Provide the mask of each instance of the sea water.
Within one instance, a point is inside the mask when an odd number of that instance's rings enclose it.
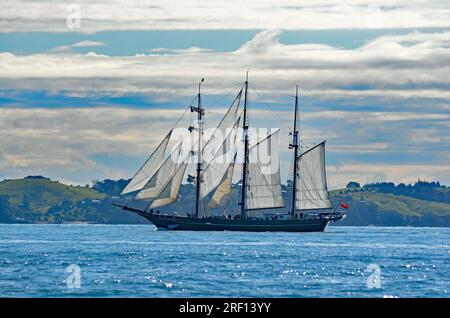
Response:
[[[450,297],[450,228],[362,227],[329,227],[325,233],[290,233],[196,232],[157,231],[152,225],[4,225],[0,226],[0,297]]]

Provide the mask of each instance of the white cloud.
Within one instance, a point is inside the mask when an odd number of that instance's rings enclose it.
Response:
[[[65,45],[56,47],[51,50],[54,52],[65,52],[69,51],[74,48],[97,47],[106,45],[105,44],[105,43],[99,41],[95,41],[85,40],[86,41],[82,41],[69,45]]]
[[[331,176],[329,185],[333,188],[342,188],[348,181],[356,181],[362,184],[375,182],[390,181],[397,183],[413,183],[418,180],[439,181],[444,184],[449,184],[450,180],[450,170],[448,165],[444,164],[440,165],[424,164],[399,164],[365,163],[356,162],[352,163],[347,163],[343,165],[335,166],[332,165],[328,167],[328,171]]]
[[[384,36],[374,40],[360,48],[347,50],[322,45],[306,44],[288,45],[279,43],[279,31],[266,31],[258,34],[235,52],[218,52],[196,48],[181,50],[155,50],[150,54],[124,57],[112,57],[91,52],[87,54],[45,54],[17,55],[5,52],[0,54],[0,83],[4,89],[40,89],[52,91],[71,91],[77,94],[109,94],[144,93],[163,98],[168,95],[188,96],[192,94],[199,75],[206,78],[205,92],[225,93],[226,88],[242,81],[246,70],[250,68],[250,78],[263,98],[273,98],[274,94],[291,95],[293,81],[301,84],[302,94],[326,99],[349,98],[356,100],[371,97],[394,100],[408,98],[449,100],[450,94],[446,86],[450,85],[450,32],[422,33],[415,32],[401,36]],[[351,88],[355,86],[368,86],[364,90]]]
[[[383,36],[351,51],[318,44],[287,45],[279,43],[279,31],[262,32],[235,52],[218,52],[196,48],[184,50],[153,50],[151,54],[125,57],[113,57],[94,53],[82,54],[59,52],[44,54],[18,55],[6,52],[0,53],[0,84],[3,90],[14,89],[46,90],[50,93],[64,91],[72,96],[103,95],[115,96],[135,93],[149,95],[158,101],[174,101],[181,97],[195,95],[198,78],[205,77],[204,93],[208,95],[235,92],[242,83],[246,70],[250,68],[251,104],[254,99],[252,87],[257,87],[259,100],[280,102],[293,92],[293,82],[301,83],[301,97],[312,96],[317,104],[320,99],[332,100],[349,99],[348,111],[331,105],[328,111],[302,110],[302,119],[305,123],[303,138],[309,141],[329,140],[329,155],[333,160],[345,154],[349,156],[389,154],[383,158],[388,161],[390,152],[404,153],[404,164],[397,158],[387,162],[381,160],[368,164],[340,159],[330,166],[330,182],[332,186],[342,186],[350,180],[369,182],[381,176],[396,182],[413,181],[418,178],[437,179],[445,183],[450,183],[445,147],[449,146],[450,97],[448,89],[450,82],[450,32],[415,33],[399,36]],[[15,177],[30,174],[43,174],[82,183],[88,182],[93,178],[106,178],[129,177],[141,162],[135,162],[136,167],[110,167],[93,159],[96,154],[120,155],[126,153],[143,157],[151,151],[180,112],[173,109],[147,110],[112,108],[78,109],[9,109],[0,109],[0,172],[6,177]],[[252,113],[260,125],[269,127],[281,125],[273,113],[258,109]],[[367,105],[368,98],[377,98],[380,103],[375,111],[359,105]],[[290,124],[292,113],[277,111],[277,117]],[[418,108],[406,103],[413,99],[426,100]],[[383,101],[399,103],[395,110],[384,108]],[[416,164],[413,157],[428,154],[423,164]],[[283,143],[287,145],[287,131],[283,131]],[[352,86],[365,86],[369,89],[357,89]]]
[[[348,120],[356,120],[374,122],[393,122],[429,120],[435,120],[450,121],[450,113],[417,113],[405,111],[403,112],[397,112],[393,111],[389,112],[372,111],[368,112],[360,111],[319,111],[321,112],[309,113],[302,115],[303,118],[308,119],[326,119],[324,118],[333,119],[341,119],[345,118]]]
[[[191,47],[187,49],[177,49],[163,48],[159,48],[151,49],[150,52],[153,53],[163,54],[168,53],[179,53],[183,54],[196,53],[209,52],[213,52],[213,50],[196,47]]]
[[[62,178],[71,180],[75,183],[84,183],[89,182],[94,178],[106,178],[125,177],[132,172],[99,164],[92,156],[99,154],[143,156],[149,153],[160,141],[166,132],[167,126],[173,123],[174,118],[181,114],[181,110],[161,110],[143,111],[136,110],[99,108],[93,109],[0,109],[0,136],[3,158],[0,162],[0,178],[12,178],[35,174],[43,174],[57,179]],[[137,167],[141,162],[135,162]],[[119,168],[122,163],[118,162]]]
[[[376,2],[369,0],[302,0],[277,0],[249,1],[231,0],[226,2],[219,0],[202,1],[198,0],[189,1],[179,0],[152,0],[151,3],[133,0],[128,1],[114,0],[91,1],[85,0],[75,1],[80,9],[81,22],[80,29],[71,29],[66,26],[66,21],[71,11],[69,6],[74,4],[63,1],[39,0],[3,0],[0,5],[0,28],[3,32],[28,31],[70,32],[75,31],[87,33],[108,30],[212,29],[340,29],[449,27],[450,5],[447,1],[433,0],[415,0],[411,1],[393,0],[380,0]]]
[[[70,46],[75,47],[89,47],[98,46],[102,46],[106,45],[104,43],[99,41],[95,41],[85,40],[86,41],[81,41],[76,43]]]
[[[1,142],[0,179],[22,177],[27,175],[42,174],[57,179],[65,179],[80,184],[89,183],[92,179],[115,178],[129,178],[157,145],[184,110],[180,109],[150,109],[101,108],[17,109],[0,109],[0,138]],[[332,187],[342,187],[350,180],[365,182],[371,182],[384,173],[385,180],[391,180],[396,182],[413,181],[419,178],[450,183],[450,173],[445,149],[449,147],[448,130],[442,130],[438,117],[413,119],[433,126],[434,130],[419,131],[409,126],[403,118],[386,122],[382,119],[390,114],[377,113],[372,117],[371,113],[357,114],[350,112],[302,112],[303,129],[302,134],[303,145],[307,145],[328,139],[329,182]],[[254,123],[261,127],[275,128],[280,125],[281,130],[282,160],[282,174],[286,177],[291,152],[287,149],[288,141],[288,130],[281,122],[274,119],[274,114],[267,110],[253,110],[251,114]],[[405,161],[394,159],[389,162],[371,160],[370,164],[355,161],[355,159],[337,159],[344,154],[348,158],[354,158],[361,154],[378,155],[384,153],[400,153],[404,155]],[[224,114],[224,108],[217,108],[207,115],[208,127],[212,127],[217,119],[215,114]],[[430,160],[419,164],[414,164],[414,156],[424,152],[424,148]],[[97,155],[112,156],[113,165],[97,160]],[[277,115],[286,122],[292,120],[292,112],[286,111]],[[385,136],[383,141],[372,140],[373,133],[381,133]],[[410,137],[423,135],[434,140],[422,140]],[[406,113],[405,117],[415,118],[413,114]]]

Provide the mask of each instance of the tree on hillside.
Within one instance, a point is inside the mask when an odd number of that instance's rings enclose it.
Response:
[[[352,181],[350,182],[346,185],[347,190],[348,189],[351,190],[355,189],[359,189],[360,188],[360,184],[358,182],[354,182]]]
[[[129,182],[129,180],[119,179],[121,180],[115,180],[105,179],[107,180],[100,181],[96,181],[93,187],[93,189],[106,194],[110,196],[118,196],[126,186]]]

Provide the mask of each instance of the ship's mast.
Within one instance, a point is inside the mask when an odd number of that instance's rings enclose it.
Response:
[[[247,113],[247,109],[248,87],[248,72],[247,70],[245,85],[244,103],[243,118],[243,126],[244,148],[244,158],[242,176],[242,180],[241,203],[240,201],[241,209],[241,219],[246,219],[246,208],[245,204],[246,196],[247,181],[248,167],[248,155],[249,141],[248,136]]]
[[[298,140],[298,121],[297,123],[298,115],[298,85],[296,85],[295,105],[294,120],[294,124],[293,139],[292,143],[289,147],[294,149],[294,162],[293,179],[292,202],[291,214],[291,218],[294,218],[295,214],[296,202],[297,172],[297,161],[299,145]]]
[[[205,110],[201,108],[201,84],[205,81],[202,79],[198,85],[197,109],[196,110],[198,115],[197,117],[199,129],[198,146],[197,168],[196,185],[196,205],[195,216],[198,217],[200,210],[200,192],[201,182],[202,160],[202,130],[203,126],[202,121],[202,116]]]

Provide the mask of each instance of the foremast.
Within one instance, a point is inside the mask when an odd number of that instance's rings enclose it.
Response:
[[[248,91],[248,71],[247,71],[245,84],[244,87],[245,90],[244,97],[243,124],[244,151],[244,157],[242,173],[242,181],[241,200],[240,204],[241,208],[241,219],[246,219],[246,194],[247,186],[248,164],[249,142],[248,132],[247,115]]]
[[[198,137],[197,164],[196,187],[196,195],[195,216],[198,218],[201,206],[200,194],[201,182],[202,160],[202,127],[203,129],[202,117],[204,113],[204,109],[202,108],[201,101],[201,85],[204,81],[203,77],[198,86],[197,107],[191,110],[197,112],[198,129]]]
[[[294,127],[292,143],[288,146],[294,150],[294,166],[293,173],[294,177],[293,177],[292,200],[292,204],[290,216],[292,220],[295,216],[296,204],[297,180],[298,168],[297,161],[299,146],[299,141],[298,136],[299,138],[298,123],[298,85],[296,85],[295,105],[294,118]]]

